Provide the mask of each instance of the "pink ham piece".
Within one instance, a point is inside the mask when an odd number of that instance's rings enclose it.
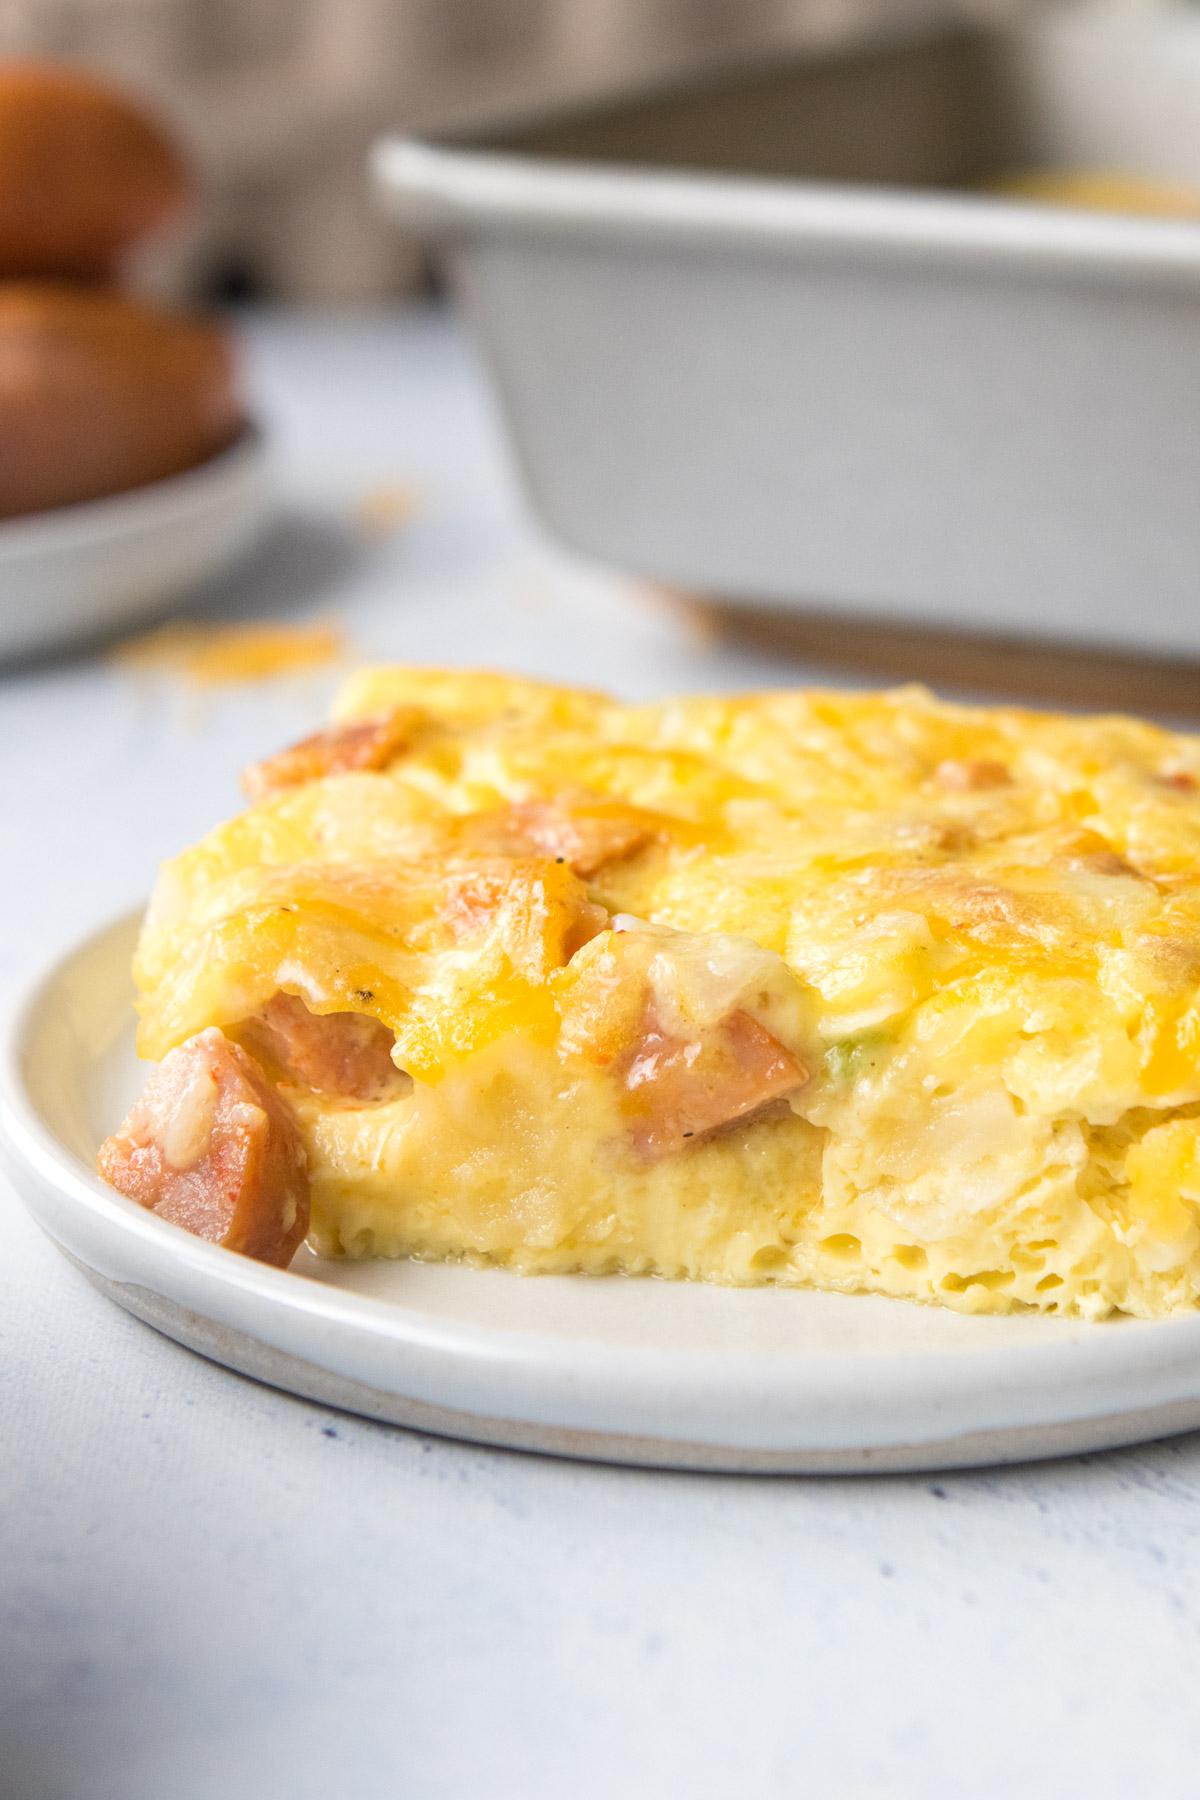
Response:
[[[300,998],[282,992],[275,995],[256,1017],[242,1026],[239,1033],[253,1052],[289,1083],[352,1100],[374,1102],[391,1098],[410,1087],[410,1078],[392,1063],[393,1034],[378,1020],[366,1014],[339,1012],[322,1015],[311,1012]]]
[[[670,1035],[651,1022],[624,1066],[625,1105],[636,1150],[652,1161],[733,1123],[746,1120],[799,1088],[809,1078],[807,1068],[749,1013],[738,1008],[693,1040]]]
[[[103,1178],[128,1198],[199,1237],[265,1263],[285,1268],[308,1231],[309,1191],[305,1154],[290,1110],[271,1087],[252,1058],[215,1028],[208,1028],[170,1052],[153,1074],[120,1128],[101,1146],[97,1162]]]

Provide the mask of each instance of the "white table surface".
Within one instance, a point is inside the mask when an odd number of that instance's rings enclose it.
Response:
[[[101,1299],[31,1226],[10,1187],[0,1187],[0,1795],[5,1800],[387,1800],[407,1797],[812,1796],[1194,1795],[1200,1754],[1200,1441],[1193,1438],[1059,1464],[921,1479],[734,1479],[622,1471],[471,1448],[333,1415],[222,1371],[160,1338]],[[217,613],[338,618],[364,657],[489,664],[612,686],[628,696],[794,678],[765,659],[716,649],[619,581],[554,553],[524,522],[474,367],[444,319],[413,313],[389,319],[263,320],[248,333],[248,377],[277,438],[287,521],[271,544],[206,603]],[[313,723],[332,684],[326,676],[195,697],[88,655],[0,675],[0,974],[5,990],[60,945],[145,894],[158,860],[233,808],[238,765]],[[420,512],[391,538],[370,541],[345,523],[364,493],[398,481],[421,491]]]

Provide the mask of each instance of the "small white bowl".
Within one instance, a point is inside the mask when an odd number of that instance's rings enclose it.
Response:
[[[160,610],[227,566],[251,546],[267,519],[269,500],[267,458],[262,431],[251,424],[229,448],[187,472],[110,497],[0,522],[0,658],[20,657],[98,635]]]

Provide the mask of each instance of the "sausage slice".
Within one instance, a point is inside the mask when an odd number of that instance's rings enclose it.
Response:
[[[650,1020],[623,1069],[625,1106],[635,1147],[646,1159],[654,1160],[737,1121],[744,1121],[796,1090],[809,1078],[805,1065],[747,1011],[738,1008],[692,1040],[670,1034]]]
[[[411,1085],[409,1077],[392,1062],[393,1032],[372,1016],[345,1011],[322,1015],[311,1012],[301,998],[278,992],[255,1018],[241,1028],[240,1036],[289,1082],[328,1094],[361,1101],[377,1101],[393,1097]]]
[[[250,1056],[215,1028],[208,1028],[172,1050],[156,1069],[122,1125],[102,1146],[97,1160],[101,1175],[119,1192],[199,1237],[274,1266],[286,1267],[309,1229],[309,1189],[305,1154],[292,1115]]]
[[[317,732],[242,771],[242,787],[251,800],[259,802],[285,790],[338,773],[379,771],[404,752],[426,716],[419,708],[404,706],[379,716],[330,727]]]
[[[933,778],[943,788],[952,792],[974,792],[1012,786],[1012,775],[1007,765],[996,759],[966,759],[950,758],[942,761],[935,768]]]

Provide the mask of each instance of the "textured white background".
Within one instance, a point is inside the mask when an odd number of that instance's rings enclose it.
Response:
[[[948,1796],[1194,1794],[1200,1746],[1200,1443],[1194,1438],[1117,1454],[995,1473],[863,1480],[738,1479],[624,1472],[457,1446],[324,1413],[209,1366],[121,1314],[57,1257],[0,1180],[0,1793],[4,1800],[336,1800],[649,1796]],[[793,679],[795,672],[709,646],[624,584],[570,563],[536,540],[519,514],[472,365],[442,320],[413,314],[393,320],[263,322],[250,333],[250,378],[279,439],[281,488],[293,510],[278,536],[210,602],[213,610],[340,617],[363,656],[481,662],[610,685],[629,695]],[[159,859],[234,806],[237,766],[310,723],[326,699],[326,678],[202,698],[86,657],[0,675],[0,976],[6,993],[52,950],[143,895]],[[373,542],[346,527],[356,501],[396,480],[420,490],[420,512],[394,537]]]

